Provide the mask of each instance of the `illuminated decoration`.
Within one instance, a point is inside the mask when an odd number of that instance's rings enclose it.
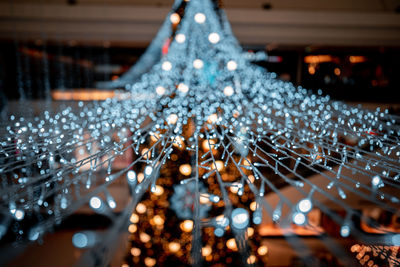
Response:
[[[0,233],[7,231],[13,232],[17,244],[29,239],[36,240],[82,206],[89,205],[94,211],[111,218],[113,226],[102,236],[102,240],[84,255],[95,255],[93,261],[108,261],[119,229],[128,229],[133,210],[142,215],[148,211],[145,204],[139,202],[148,189],[156,191],[161,171],[178,158],[175,154],[184,149],[189,155],[179,163],[190,165],[191,172],[182,171],[171,178],[175,183],[176,200],[171,199],[176,212],[189,219],[179,226],[192,234],[191,261],[197,267],[202,261],[202,230],[210,228],[215,236],[233,235],[226,246],[239,251],[243,264],[255,264],[255,256],[248,252],[246,229],[249,225],[260,223],[264,211],[264,219],[279,224],[308,225],[311,211],[315,207],[343,228],[338,235],[363,239],[364,234],[348,221],[352,217],[364,218],[348,199],[358,199],[395,214],[399,211],[400,143],[399,118],[390,114],[388,110],[371,111],[334,101],[320,92],[313,94],[301,87],[277,79],[275,73],[270,73],[251,63],[232,34],[224,13],[217,13],[209,0],[192,0],[186,3],[185,13],[176,26],[176,36],[182,34],[179,41],[172,37],[170,14],[159,33],[142,58],[128,73],[108,86],[128,88],[131,97],[127,99],[110,98],[100,103],[79,103],[77,108],[68,107],[55,114],[47,112],[36,118],[10,116],[10,122],[0,140],[0,164],[3,219],[0,223]],[[123,208],[110,198],[109,186],[117,180],[125,183],[132,197]],[[130,151],[135,152],[132,161],[122,168],[114,168],[117,159]],[[204,209],[209,206],[220,210],[217,216],[206,219]],[[172,40],[166,55],[161,55],[161,46],[168,37]],[[153,217],[154,225],[160,227],[167,221],[162,217]],[[144,243],[150,242],[152,236],[141,231],[140,240]],[[292,196],[285,195],[282,188],[290,186],[296,192]],[[147,256],[144,261],[147,266],[156,265],[156,259]],[[269,203],[265,197],[274,193],[278,199],[277,203]],[[220,38],[218,42],[210,42],[209,35],[216,32]],[[249,205],[233,205],[235,198],[238,202],[246,198]],[[342,207],[346,215],[338,214],[334,206]],[[254,212],[249,206],[252,201],[256,202]],[[118,214],[113,213],[112,208],[121,208]],[[190,208],[183,207],[189,198]],[[137,232],[138,228],[132,225],[131,232]],[[209,204],[200,203],[209,197]],[[181,141],[185,146],[176,147]],[[118,140],[111,139],[118,134]],[[181,3],[176,1],[174,8]]]

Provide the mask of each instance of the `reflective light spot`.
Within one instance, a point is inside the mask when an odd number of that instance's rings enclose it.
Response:
[[[210,42],[211,43],[215,44],[219,42],[220,40],[220,36],[216,33],[215,32],[210,34],[209,33],[208,39]]]
[[[184,43],[186,39],[185,35],[183,34],[178,34],[175,36],[175,40],[179,43]]]
[[[179,91],[183,93],[187,93],[189,91],[189,87],[185,84],[183,83],[178,84],[178,87],[177,87]]]
[[[166,89],[164,87],[160,86],[159,85],[156,89],[156,93],[159,95],[164,95],[166,91]]]
[[[193,62],[193,67],[197,69],[201,69],[202,68],[204,64],[202,60],[198,59],[195,59]]]
[[[234,89],[230,86],[226,86],[224,89],[224,94],[227,96],[232,96],[234,93]]]
[[[197,13],[196,15],[195,13],[194,19],[197,23],[201,24],[205,22],[206,20],[206,16],[202,13]]]
[[[237,63],[235,61],[231,60],[232,61],[228,61],[227,65],[227,69],[231,71],[233,71],[237,69]]]
[[[172,69],[172,65],[171,62],[167,61],[165,61],[164,63],[163,61],[162,68],[164,71],[168,71]]]

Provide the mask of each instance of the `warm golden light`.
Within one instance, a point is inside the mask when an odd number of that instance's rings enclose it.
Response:
[[[159,215],[155,215],[152,220],[155,225],[163,225],[164,223],[164,219]]]
[[[258,254],[262,256],[266,255],[268,252],[268,247],[264,245],[263,245],[259,247],[257,251]]]
[[[148,148],[143,148],[141,152],[142,155],[144,159],[152,158],[151,157],[151,153],[150,153]]]
[[[191,174],[192,170],[191,166],[188,164],[182,164],[179,168],[180,173],[186,176],[189,176]]]
[[[164,188],[162,186],[158,185],[155,186],[155,191],[152,193],[157,196],[161,196],[164,192]]]
[[[335,68],[334,70],[334,74],[337,76],[338,76],[342,73],[341,72],[340,68]]]
[[[179,23],[181,19],[179,15],[180,14],[174,13],[172,15],[171,13],[170,19],[171,23],[176,24],[178,24]]]
[[[131,233],[135,233],[137,230],[137,226],[135,224],[131,224],[130,226],[129,224],[128,231]]]
[[[253,211],[255,211],[257,208],[257,204],[254,200],[250,205],[250,209]]]
[[[166,91],[166,89],[164,87],[160,86],[159,85],[156,89],[156,93],[159,95],[164,95]]]
[[[181,230],[187,232],[191,232],[193,228],[193,221],[189,220],[186,220],[180,224],[180,226]]]
[[[202,248],[202,256],[205,257],[209,256],[212,252],[212,248],[208,245]]]
[[[138,203],[138,205],[136,207],[136,211],[140,214],[141,214],[145,213],[147,209],[145,205],[142,203]]]
[[[127,264],[122,264],[121,267],[129,267],[129,265]]]
[[[213,148],[213,144],[214,145],[217,143],[214,140],[210,139],[208,140],[204,140],[202,144],[202,147],[204,151],[207,151]]]
[[[248,237],[252,237],[254,233],[254,228],[250,227],[247,228],[247,233]]]
[[[138,223],[139,221],[139,216],[135,213],[133,213],[130,218],[130,222],[134,223]]]
[[[141,252],[142,251],[138,248],[135,247],[131,248],[130,253],[131,251],[131,255],[136,257],[140,256]]]
[[[141,241],[141,242],[146,243],[150,241],[151,239],[150,235],[147,234],[143,232],[141,233],[140,233],[139,237]]]
[[[256,261],[256,256],[254,255],[253,255],[249,256],[249,258],[247,259],[247,263],[250,264],[254,264]]]
[[[168,246],[170,251],[174,253],[178,252],[180,250],[181,246],[179,243],[175,242],[170,242]]]
[[[234,238],[229,239],[226,243],[226,245],[229,249],[233,250],[237,250],[237,247],[236,242]]]
[[[144,262],[146,266],[151,267],[155,265],[156,264],[156,260],[152,258],[148,257],[146,257],[144,261]]]
[[[144,178],[144,174],[143,173],[139,173],[137,176],[137,180],[139,184],[140,183],[142,182]]]
[[[224,168],[224,163],[221,161],[215,161],[215,166],[213,163],[212,168],[213,169],[215,169],[216,166],[216,168],[219,172],[223,170]]]
[[[310,75],[314,75],[316,71],[315,67],[313,66],[309,66],[308,69],[308,71]]]
[[[248,178],[252,184],[253,182],[254,184],[255,178],[253,175],[249,175]]]

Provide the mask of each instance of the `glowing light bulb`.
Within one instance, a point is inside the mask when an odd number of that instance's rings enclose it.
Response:
[[[210,34],[209,33],[208,39],[210,42],[211,43],[215,44],[219,42],[220,40],[220,36],[216,33],[215,32]]]
[[[138,248],[134,247],[130,250],[132,256],[136,257],[140,256],[141,252],[142,251]]]
[[[137,226],[134,224],[130,224],[132,225],[129,225],[128,229],[129,233],[135,233],[137,230]]]
[[[89,202],[91,208],[95,209],[99,209],[102,205],[102,201],[99,197],[95,196],[94,198],[93,196],[90,200],[90,204]]]
[[[152,258],[148,257],[146,257],[144,261],[144,262],[146,266],[151,267],[155,265],[156,264],[156,260]]]
[[[311,203],[310,199],[306,198],[307,199],[301,199],[303,200],[299,201],[297,206],[299,211],[301,211],[303,213],[307,213],[311,211],[312,207],[312,201]]]
[[[172,65],[171,62],[167,61],[165,61],[164,63],[163,61],[162,68],[164,71],[168,71],[172,69]]]
[[[19,210],[19,209],[15,211],[14,215],[15,219],[19,221],[23,219],[25,214],[26,213],[22,210]]]
[[[144,170],[144,174],[147,176],[150,176],[152,174],[153,170],[154,169],[150,166],[146,166]]]
[[[348,237],[350,234],[350,227],[347,225],[343,225],[340,230],[340,235],[343,237]]]
[[[377,187],[381,185],[382,184],[382,180],[379,176],[375,176],[372,178],[372,182],[371,182],[374,187]]]
[[[223,91],[226,96],[232,96],[234,94],[234,90],[231,86],[227,86],[223,89],[225,90]]]
[[[151,192],[157,196],[159,196],[163,194],[164,192],[164,188],[158,185],[156,185],[155,188],[154,192]]]
[[[247,259],[247,263],[250,264],[254,264],[256,261],[256,256],[254,255],[250,255]]]
[[[130,218],[130,222],[134,223],[138,223],[139,221],[139,216],[137,214],[133,213]]]
[[[234,238],[229,239],[226,243],[226,245],[229,249],[233,250],[237,250],[237,246],[236,242]]]
[[[189,87],[185,84],[184,83],[180,83],[177,88],[180,92],[185,93],[187,93],[189,91]]]
[[[180,14],[174,13],[170,15],[170,19],[171,23],[176,24],[178,24],[179,23],[181,19],[179,15]]]
[[[193,221],[191,220],[186,220],[180,224],[180,227],[182,231],[187,232],[191,232],[193,228]]]
[[[141,242],[146,243],[150,241],[151,239],[150,235],[147,234],[143,232],[141,234],[140,232],[139,238]]]
[[[237,69],[237,63],[235,61],[231,60],[232,61],[228,61],[227,66],[228,70],[233,71]]]
[[[197,13],[196,15],[195,13],[194,19],[197,23],[201,24],[205,22],[206,20],[206,16],[202,13]]]
[[[178,118],[179,117],[175,114],[170,114],[167,119],[167,123],[170,124],[175,124],[177,122]]]
[[[206,246],[202,248],[202,256],[205,257],[209,256],[212,252],[212,248],[210,246]]]
[[[160,86],[159,85],[156,89],[156,93],[159,95],[164,95],[166,90],[164,87]]]
[[[137,207],[136,205],[136,210],[139,214],[143,214],[145,213],[147,209],[145,205],[142,203],[138,203]]]
[[[305,224],[306,220],[306,216],[304,214],[300,212],[295,212],[297,213],[294,213],[292,218],[294,223],[297,225],[301,225]]]
[[[247,226],[249,222],[249,216],[248,211],[242,208],[237,208],[232,211],[232,226],[238,229],[245,229]]]
[[[179,251],[181,247],[181,245],[179,243],[175,242],[170,242],[172,243],[169,243],[168,247],[171,252],[175,253]]]
[[[204,64],[202,60],[198,59],[195,59],[193,62],[193,67],[197,69],[201,69],[202,68]]]
[[[268,247],[264,245],[260,246],[257,250],[257,253],[261,256],[263,256],[267,254],[268,252]]]
[[[188,164],[182,164],[179,168],[180,173],[186,176],[189,176],[191,174],[192,170],[191,166]]]
[[[186,36],[183,34],[178,34],[175,36],[175,40],[179,43],[184,43],[186,39]]]

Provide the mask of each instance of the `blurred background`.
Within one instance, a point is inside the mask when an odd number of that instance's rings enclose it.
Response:
[[[135,63],[151,41],[168,13],[173,1],[169,0],[0,0],[0,111],[3,119],[7,120],[9,114],[22,112],[21,100],[27,101],[37,114],[43,111],[42,101],[50,100],[53,107],[78,101],[101,100],[114,95],[114,91],[96,88],[96,82],[116,80]],[[279,78],[315,91],[322,90],[323,94],[329,94],[332,98],[374,109],[379,106],[387,108],[393,113],[400,113],[400,0],[224,0],[220,4],[226,11],[234,33],[245,50],[252,51],[266,51],[268,59],[254,62],[277,74]],[[9,266],[55,266],[71,266],[82,253],[71,241],[74,231],[81,228],[89,228],[100,231],[111,223],[107,219],[96,217],[87,207],[63,223],[56,233],[48,235],[43,244],[12,252],[18,257]],[[283,231],[267,224],[249,234],[254,237],[260,265],[277,266],[303,266],[296,253],[283,238]],[[339,260],[328,249],[321,246],[324,233],[337,233],[337,226],[316,211],[311,215],[320,232],[308,232],[301,228],[293,229],[314,252],[317,266],[340,266]],[[132,228],[129,235],[118,245],[118,252],[111,265],[118,266],[125,264],[141,266],[152,266],[155,252],[142,244],[151,236],[133,236],[138,230]],[[138,228],[149,229],[160,226],[149,211],[165,208],[165,202],[173,193],[172,189],[163,188],[164,196],[156,199],[149,193],[146,197],[146,210],[136,210],[142,224]],[[374,257],[370,246],[355,243],[351,240],[343,240],[342,244],[361,265],[370,266],[392,266],[378,256],[371,265],[369,260],[363,261],[364,255],[371,254],[369,259]],[[229,238],[220,245],[227,248],[223,255],[206,249],[203,256],[212,262],[222,262],[235,266],[235,245],[229,242]],[[372,210],[360,203],[360,211],[373,214],[386,230],[400,232],[400,219],[383,213],[379,210]],[[170,234],[189,240],[190,227],[181,222],[180,228]],[[121,194],[126,185],[121,184],[112,189],[121,197],[116,199],[117,203],[123,203],[125,194]],[[379,237],[379,233],[361,224],[360,229]],[[164,248],[175,253],[182,248],[174,245]],[[122,166],[131,160],[128,155],[121,162]],[[159,235],[153,234],[154,242],[161,242]],[[177,266],[186,266],[176,257]],[[270,201],[274,201],[273,196],[268,196]],[[393,253],[398,256],[398,247]]]

